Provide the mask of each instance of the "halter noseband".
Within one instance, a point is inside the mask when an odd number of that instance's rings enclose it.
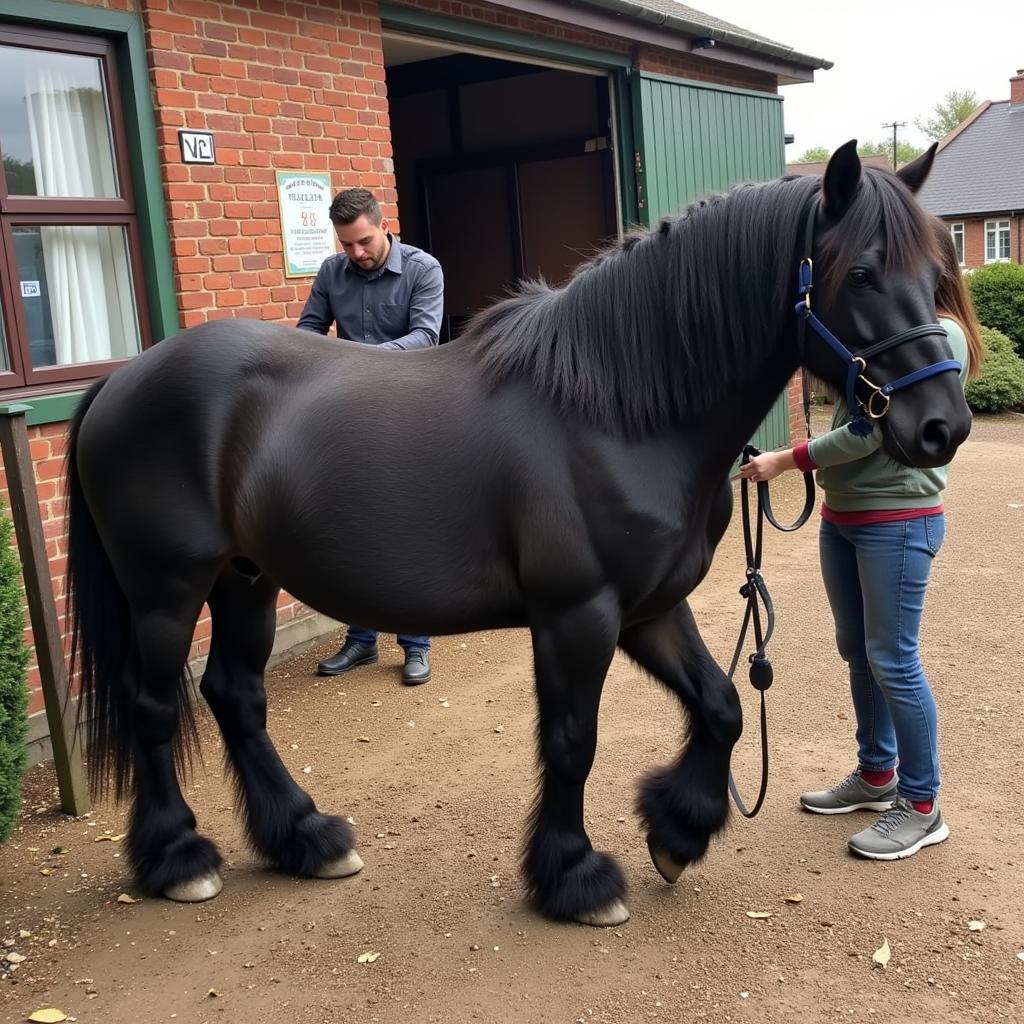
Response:
[[[850,426],[856,433],[867,434],[872,430],[871,420],[879,420],[888,412],[893,393],[942,372],[962,369],[960,361],[947,359],[922,367],[888,383],[877,385],[866,376],[868,359],[903,343],[933,334],[946,334],[945,329],[938,323],[920,325],[898,333],[868,346],[856,353],[850,351],[812,311],[811,300],[813,269],[812,259],[814,230],[819,203],[816,199],[809,210],[805,228],[804,251],[808,254],[800,260],[798,275],[798,301],[794,309],[799,319],[798,336],[801,358],[805,349],[806,327],[810,326],[847,365],[846,400],[853,421]],[[858,402],[856,391],[858,380],[871,391],[865,404]],[[858,403],[862,409],[861,415],[857,415]]]

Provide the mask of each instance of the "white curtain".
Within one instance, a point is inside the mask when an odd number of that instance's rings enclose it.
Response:
[[[127,356],[139,352],[136,311],[123,228],[119,226],[41,226],[41,234],[58,366]],[[72,83],[59,65],[26,68],[26,98],[37,195],[42,196],[81,197],[114,197],[117,192],[103,93],[98,89],[86,89]]]

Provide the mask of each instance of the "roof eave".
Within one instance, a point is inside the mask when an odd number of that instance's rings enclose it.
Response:
[[[930,210],[933,215],[942,218],[954,218],[975,219],[1018,216],[1024,215],[1024,198],[1021,203],[1000,208],[988,208],[973,210],[959,210],[951,212]]]
[[[788,47],[701,24],[680,15],[671,15],[652,11],[631,0],[585,0],[589,5],[605,8],[633,18],[700,38],[709,38],[732,48],[763,54],[812,71],[830,69],[835,65],[826,59],[800,53]]]

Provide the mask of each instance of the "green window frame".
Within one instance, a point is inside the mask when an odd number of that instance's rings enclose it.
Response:
[[[90,7],[58,0],[35,0],[29,5],[21,0],[0,0],[0,27],[22,32],[40,30],[103,38],[112,48],[112,68],[119,89],[138,243],[137,248],[146,313],[145,331],[154,343],[179,331],[179,318],[171,259],[171,252],[158,154],[159,148],[152,102],[143,26],[137,14]],[[48,386],[48,394],[18,394],[18,400],[33,407],[26,417],[28,424],[64,421],[73,413],[82,386],[52,384]]]

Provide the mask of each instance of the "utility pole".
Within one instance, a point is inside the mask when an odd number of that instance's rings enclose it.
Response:
[[[897,131],[899,127],[905,127],[907,122],[894,122],[888,123],[883,123],[882,128],[892,128],[893,135],[892,144],[892,167],[894,171],[897,169]]]

